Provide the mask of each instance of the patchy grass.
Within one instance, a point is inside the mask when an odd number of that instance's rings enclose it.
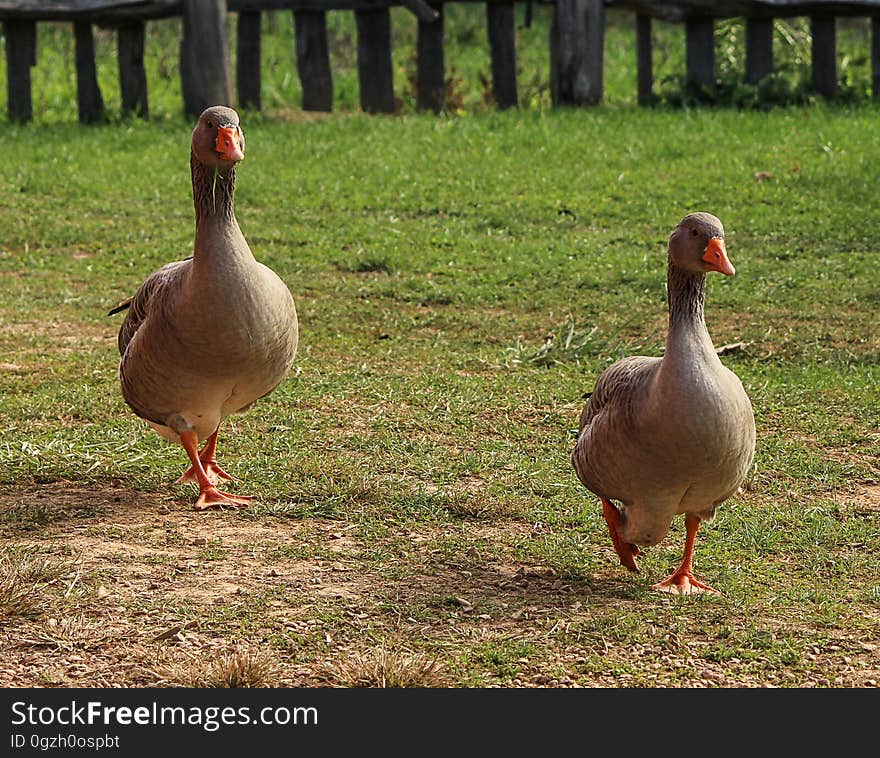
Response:
[[[0,181],[0,425],[0,535],[7,546],[78,565],[73,575],[21,583],[24,611],[4,621],[0,685],[141,687],[190,681],[157,668],[164,658],[209,660],[239,648],[256,651],[278,664],[267,686],[324,686],[357,681],[402,681],[433,661],[440,680],[413,677],[414,686],[825,686],[874,686],[880,679],[880,581],[873,556],[880,545],[877,395],[880,342],[875,246],[880,226],[873,204],[878,109],[817,106],[768,112],[635,110],[627,107],[389,118],[337,115],[306,120],[245,119],[249,153],[239,172],[237,216],[255,254],[285,278],[298,302],[302,339],[294,373],[272,395],[223,427],[219,461],[256,500],[249,510],[193,513],[194,489],[172,483],[185,467],[185,456],[133,416],[119,395],[115,335],[119,320],[104,314],[160,264],[188,254],[193,238],[187,154],[191,125],[177,118],[86,129],[70,123],[6,128],[0,135],[6,162]],[[679,561],[685,533],[677,521],[664,543],[642,553],[640,576],[629,576],[618,565],[597,503],[579,486],[567,460],[584,394],[608,363],[633,353],[659,354],[665,333],[665,239],[681,215],[699,208],[723,219],[737,277],[709,280],[706,320],[716,344],[746,343],[721,358],[742,378],[756,411],[759,450],[746,487],[697,538],[696,573],[724,592],[721,598],[673,598],[648,590]],[[347,675],[328,678],[328,666],[348,664]]]

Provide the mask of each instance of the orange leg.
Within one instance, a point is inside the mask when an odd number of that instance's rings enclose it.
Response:
[[[618,509],[606,498],[602,497],[603,513],[608,526],[613,545],[619,557],[621,564],[633,572],[639,572],[635,559],[639,552],[638,546],[624,541],[620,536],[619,529],[620,529],[621,519]]]
[[[238,507],[248,505],[252,497],[227,493],[219,490],[210,480],[204,468],[198,452],[198,437],[194,431],[190,430],[180,433],[180,440],[192,464],[195,479],[200,491],[199,497],[194,504],[194,509],[203,510],[214,507]]]
[[[653,589],[676,594],[692,594],[702,592],[707,592],[717,594],[722,594],[713,588],[695,579],[693,575],[693,558],[695,538],[701,522],[699,517],[693,514],[686,514],[685,520],[686,528],[686,540],[684,556],[680,565],[668,578],[657,584],[653,585]]]
[[[221,480],[238,480],[226,472],[218,465],[216,458],[217,439],[219,431],[219,427],[208,439],[198,456],[200,460],[205,473],[209,480],[215,484]],[[175,483],[182,483],[189,482],[198,483],[197,475],[195,466],[190,466]]]

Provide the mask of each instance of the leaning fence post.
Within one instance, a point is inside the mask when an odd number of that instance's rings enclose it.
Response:
[[[838,87],[837,76],[836,45],[836,20],[834,16],[815,16],[810,19],[812,42],[812,87],[815,92],[827,98],[832,98],[836,96]]]
[[[685,21],[686,46],[686,80],[688,87],[698,90],[702,88],[710,90],[714,89],[715,82],[714,24],[712,18],[692,18]]]
[[[766,76],[773,72],[773,20],[762,18],[747,18],[745,29],[745,54],[746,82],[750,84],[757,84]]]
[[[872,82],[872,92],[874,100],[880,100],[880,16],[876,16],[871,19],[872,32],[871,36]]]
[[[143,118],[148,118],[148,98],[146,74],[144,64],[145,36],[145,21],[123,23],[117,30],[117,50],[122,112],[134,113]]]
[[[361,109],[368,113],[390,113],[394,112],[393,74],[391,52],[391,29],[389,8],[385,7],[375,9],[355,11],[357,30],[357,54]]]
[[[604,0],[556,0],[554,17],[550,32],[551,76],[551,95],[554,104],[594,105],[602,101],[603,93],[604,9]]]
[[[261,107],[261,11],[240,11],[238,15],[237,34],[237,60],[236,73],[238,100],[240,106],[246,108],[254,108],[258,111]]]
[[[84,123],[93,123],[103,120],[105,116],[104,105],[96,74],[94,43],[93,32],[91,23],[87,21],[75,21],[74,25],[75,45],[75,61],[77,80],[77,97],[79,122]]]
[[[493,97],[497,106],[501,109],[518,106],[516,59],[515,7],[513,0],[504,0],[500,2],[486,2],[488,36],[490,45]]]
[[[430,4],[437,14],[433,21],[418,19],[417,48],[417,109],[422,110],[442,111],[445,101],[444,22],[442,3],[435,0]]]
[[[646,14],[636,14],[637,73],[637,96],[639,105],[650,105],[653,101],[653,71],[652,60],[651,17]]]
[[[31,75],[30,69],[36,64],[36,22],[28,20],[5,20],[4,29],[6,45],[7,81],[7,108],[10,121],[25,122],[30,121],[33,115],[32,106]]]
[[[185,113],[190,116],[199,116],[204,109],[213,105],[232,105],[232,93],[227,22],[227,8],[225,0],[183,0],[182,8],[183,18],[183,31],[180,60],[182,93]]]
[[[326,28],[326,15],[324,11],[294,11],[296,56],[298,73],[302,91],[302,109],[308,111],[332,111],[333,101],[333,82],[330,64]]]

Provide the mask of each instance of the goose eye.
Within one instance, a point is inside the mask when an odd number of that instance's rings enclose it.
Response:
[[[213,129],[213,125],[214,126],[211,120],[207,120],[206,123],[206,124],[209,129]]]
[[[698,236],[699,233],[697,229],[692,229],[691,232],[692,236]]]

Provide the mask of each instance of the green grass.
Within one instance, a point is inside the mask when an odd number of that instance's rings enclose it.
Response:
[[[225,640],[262,639],[300,666],[338,656],[339,644],[375,673],[371,656],[390,636],[404,659],[443,664],[444,680],[458,686],[519,685],[521,682],[644,685],[658,681],[655,660],[696,661],[720,682],[833,685],[854,659],[856,672],[870,668],[857,644],[878,644],[880,582],[872,556],[880,546],[876,501],[864,489],[877,486],[880,277],[876,274],[878,107],[815,105],[761,111],[636,109],[624,101],[593,109],[475,110],[456,117],[407,114],[393,119],[346,113],[313,119],[244,118],[249,155],[238,171],[237,218],[258,259],[273,267],[289,284],[298,304],[302,337],[294,375],[220,436],[220,462],[260,495],[253,509],[191,524],[205,530],[197,543],[168,531],[160,543],[173,557],[149,556],[138,565],[160,582],[179,573],[195,587],[206,572],[254,564],[364,578],[356,597],[317,597],[307,580],[210,606],[159,592],[129,601],[133,625],[144,608],[162,618],[198,619]],[[169,485],[185,467],[182,451],[150,432],[121,401],[116,376],[115,319],[104,314],[164,262],[190,253],[193,233],[187,150],[191,124],[174,114],[173,97],[165,119],[85,128],[48,110],[31,126],[3,126],[0,147],[0,486],[17,491],[46,485],[125,489],[139,495],[122,514],[138,514],[137,529],[105,503],[28,501],[0,509],[0,530],[15,541],[54,542],[106,527],[114,561],[134,560],[119,543],[150,544],[157,503],[184,508],[192,492]],[[748,487],[699,532],[697,574],[724,591],[724,598],[659,599],[650,589],[681,557],[683,525],[676,522],[668,537],[640,557],[643,574],[629,578],[613,559],[599,507],[577,483],[568,459],[583,393],[610,362],[633,353],[658,354],[665,332],[665,239],[681,215],[707,209],[724,220],[737,277],[709,279],[707,325],[717,345],[742,341],[748,345],[722,359],[741,377],[756,410],[759,448]],[[271,548],[238,544],[209,525],[270,526],[286,536]],[[672,685],[692,683],[692,667],[670,664],[659,681]],[[303,627],[267,628],[277,605]],[[55,599],[73,613],[81,595]],[[95,565],[80,584],[91,586],[99,574]]]

